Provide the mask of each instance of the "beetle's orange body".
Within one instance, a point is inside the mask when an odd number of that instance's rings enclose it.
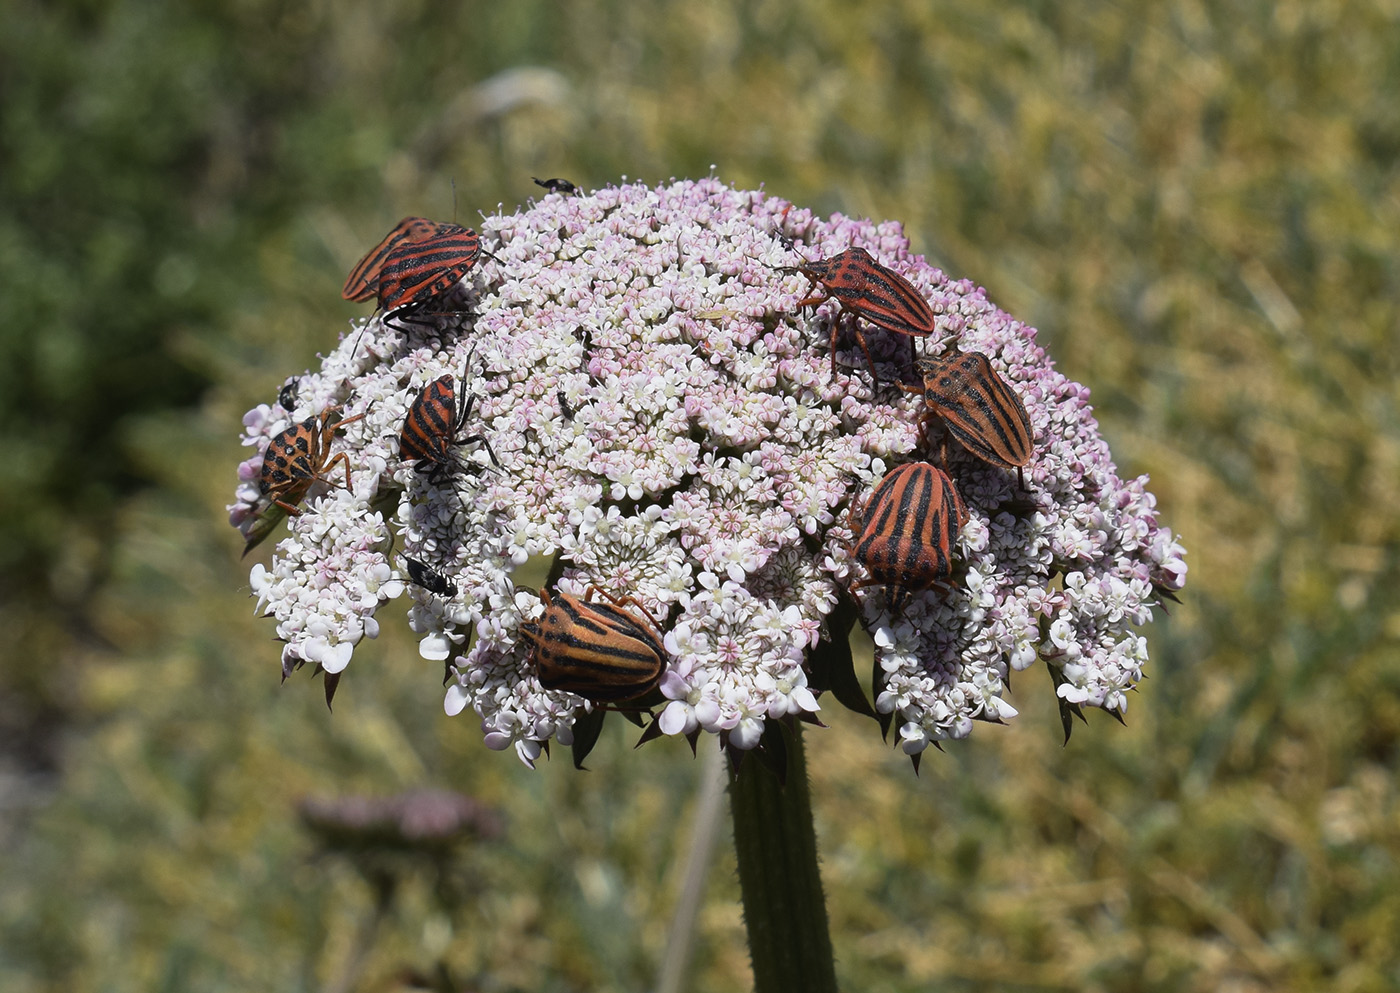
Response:
[[[801,301],[798,306],[803,307],[834,298],[841,303],[843,310],[886,330],[914,337],[927,337],[935,331],[935,315],[927,302],[905,277],[878,262],[864,248],[852,247],[828,259],[805,263],[796,269],[824,291]],[[873,371],[873,361],[858,321],[855,326],[856,337]],[[832,373],[835,377],[835,353],[837,326],[833,325],[831,336]]]
[[[534,645],[533,656],[540,684],[549,689],[569,691],[597,703],[617,703],[640,697],[656,687],[665,671],[666,656],[661,633],[643,606],[633,596],[617,597],[590,586],[582,599],[563,592],[551,597],[547,589],[540,592],[546,611],[540,619],[520,624],[519,633]],[[646,620],[640,619],[626,607],[631,605]],[[605,599],[598,602],[590,599],[595,592]]]
[[[992,368],[987,357],[983,353],[953,349],[944,354],[919,360],[917,366],[924,380],[923,394],[930,414],[939,416],[955,439],[980,459],[1003,468],[1020,468],[1029,462],[1034,453],[1033,433],[1026,408],[1012,386]]]
[[[340,408],[333,404],[320,413],[286,429],[273,438],[266,449],[259,479],[259,490],[291,515],[299,515],[301,511],[296,507],[314,482],[322,481],[335,485],[331,475],[337,465],[343,465],[345,476],[344,488],[353,492],[348,455],[344,451],[332,458],[330,451],[336,430],[365,417],[363,413],[349,418],[334,420]]]
[[[863,504],[858,500],[852,503],[848,518],[854,535],[851,548],[853,558],[865,568],[869,577],[852,584],[851,591],[870,585],[886,585],[891,612],[899,612],[913,593],[947,582],[952,571],[952,548],[968,515],[951,478],[940,468],[924,462],[903,464],[886,475],[873,489]]]

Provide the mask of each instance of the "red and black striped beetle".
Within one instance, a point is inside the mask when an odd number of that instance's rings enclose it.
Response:
[[[540,619],[521,623],[517,631],[534,646],[533,657],[539,682],[547,689],[569,691],[599,704],[630,701],[656,688],[665,671],[667,657],[662,634],[641,602],[631,596],[616,596],[591,585],[580,598],[564,592],[552,597],[546,588],[540,595],[546,611]],[[632,606],[644,620],[625,609]],[[592,602],[595,593],[605,599]]]
[[[441,222],[434,233],[420,241],[402,241],[389,250],[379,274],[378,304],[386,319],[395,316],[403,317],[421,309],[435,298],[454,287],[476,263],[481,253],[479,236],[468,227]]]
[[[337,430],[364,417],[364,413],[340,420],[333,420],[339,409],[338,405],[331,405],[318,414],[288,428],[274,436],[265,451],[259,478],[259,491],[293,516],[302,512],[296,507],[314,482],[321,481],[334,485],[331,474],[337,465],[343,465],[345,474],[344,489],[353,492],[348,454],[343,452],[332,457],[330,453],[334,436]]]
[[[962,351],[954,347],[941,355],[922,358],[916,364],[924,382],[922,393],[928,408],[928,416],[939,416],[953,437],[979,459],[1000,467],[1022,469],[1034,455],[1033,431],[1027,410],[1012,386],[992,368],[987,355],[974,351]]]
[[[404,242],[421,242],[438,233],[441,227],[438,223],[424,218],[410,216],[403,219],[373,248],[358,262],[348,275],[342,290],[343,299],[358,302],[363,302],[378,296],[381,271],[391,251]]]
[[[819,304],[833,297],[841,304],[843,311],[883,329],[905,335],[912,337],[927,337],[935,331],[935,316],[929,304],[905,277],[878,262],[864,248],[852,247],[828,259],[806,262],[795,268],[813,284],[820,285],[823,291],[800,301],[798,307]],[[854,328],[856,337],[873,371],[874,363],[857,319]],[[836,371],[835,359],[838,325],[833,323],[830,341],[833,379]]]
[[[417,461],[416,471],[427,474],[435,483],[458,468],[472,470],[477,467],[458,458],[453,447],[478,442],[484,446],[493,463],[499,468],[500,463],[485,436],[481,434],[462,435],[462,431],[470,415],[476,395],[464,393],[459,402],[456,393],[454,375],[446,374],[425,386],[408,410],[400,436],[400,457],[404,462]]]
[[[952,479],[941,469],[925,461],[901,465],[882,478],[863,503],[858,499],[852,502],[847,518],[854,536],[850,545],[852,557],[864,567],[869,576],[850,585],[851,592],[869,585],[884,585],[887,589],[887,600],[892,615],[902,610],[912,594],[949,581],[952,569],[952,552],[958,534],[968,515]]]

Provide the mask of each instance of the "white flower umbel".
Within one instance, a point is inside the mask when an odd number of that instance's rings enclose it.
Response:
[[[973,283],[953,280],[911,252],[900,226],[837,217],[824,221],[762,192],[735,191],[712,179],[660,187],[622,186],[579,197],[551,194],[528,209],[482,221],[483,258],[457,289],[452,312],[407,322],[361,321],[316,370],[299,378],[294,411],[263,405],[245,417],[245,442],[260,453],[243,464],[231,520],[249,533],[268,523],[256,483],[262,453],[275,433],[338,402],[344,416],[365,415],[333,443],[350,455],[354,493],[317,483],[267,569],[254,567],[253,590],[285,641],[284,668],[312,661],[330,673],[344,669],[382,602],[404,591],[410,557],[443,579],[439,592],[409,583],[411,621],[426,659],[449,661],[448,713],[477,712],[488,744],[532,762],[551,738],[569,743],[574,721],[594,704],[539,684],[520,624],[542,614],[539,591],[515,587],[514,571],[532,556],[554,556],[559,591],[585,596],[591,586],[643,606],[665,638],[659,729],[668,734],[720,733],[734,749],[755,747],[768,720],[817,711],[805,654],[829,633],[826,618],[864,568],[850,556],[846,509],[895,465],[947,452],[946,466],[968,507],[952,589],[925,590],[892,618],[879,585],[859,590],[860,617],[876,639],[876,708],[891,718],[907,753],[969,733],[975,720],[1005,721],[1017,713],[1003,698],[1006,673],[1046,660],[1065,703],[1122,711],[1146,661],[1145,641],[1135,634],[1162,592],[1184,585],[1184,550],[1158,518],[1144,480],[1119,479],[1081,387],[1059,375],[1029,329],[994,307]],[[912,377],[908,339],[864,325],[878,382],[846,325],[838,337],[835,378],[828,346],[833,320],[850,320],[834,302],[799,310],[809,286],[793,267],[859,245],[914,284],[937,315],[937,335],[915,342],[924,355],[956,346],[985,353],[1024,401],[1035,435],[1035,453],[1023,476],[980,462],[934,426],[922,432],[923,398],[897,388]],[[484,435],[500,467],[479,444],[462,447],[463,471],[437,479],[399,463],[398,440],[408,406],[429,382],[451,372],[477,400],[465,433]]]

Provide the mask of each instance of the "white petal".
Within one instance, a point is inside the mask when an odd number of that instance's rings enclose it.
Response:
[[[343,671],[348,664],[353,653],[354,644],[348,642],[341,642],[329,647],[329,651],[323,652],[320,661],[324,670],[329,673],[337,673]]]
[[[454,682],[447,690],[444,701],[444,710],[448,716],[457,716],[468,706],[470,699],[464,688]]]
[[[686,704],[678,700],[672,700],[664,709],[659,719],[659,725],[663,733],[670,735],[678,735],[694,730],[695,722],[692,709]]]
[[[439,631],[430,633],[420,640],[419,645],[420,656],[429,661],[444,661],[448,658],[451,651],[451,641],[444,632]]]

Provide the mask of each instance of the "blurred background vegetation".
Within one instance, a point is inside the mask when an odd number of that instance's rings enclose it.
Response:
[[[1185,537],[1191,570],[1182,605],[1150,626],[1151,676],[1121,726],[1096,713],[1064,749],[1043,668],[1017,676],[1019,720],[927,757],[919,777],[857,717],[827,711],[833,730],[807,735],[839,976],[847,990],[1392,990],[1400,988],[1400,694],[1400,320],[1400,5],[1394,1],[840,2],[836,0],[308,3],[266,0],[124,3],[10,1],[0,11],[0,615],[0,987],[7,991],[323,989],[638,990],[654,987],[679,889],[702,765],[675,741],[630,752],[631,735],[614,726],[581,774],[560,754],[535,773],[481,746],[473,720],[441,717],[440,666],[423,662],[390,608],[381,641],[358,652],[330,715],[305,673],[279,687],[278,647],[253,611],[238,537],[223,518],[236,478],[238,420],[366,311],[337,298],[347,267],[406,213],[460,219],[536,196],[530,176],[564,176],[583,186],[709,174],[826,211],[904,220],[916,248],[1036,327],[1066,373],[1088,385],[1123,474],[1150,473],[1164,519]],[[460,789],[500,809],[505,833],[458,850],[450,876],[466,899],[448,900],[430,873],[403,868],[387,900],[382,876],[322,852],[295,813],[299,798],[388,794],[423,785]],[[727,992],[750,982],[731,854],[720,841],[699,917],[690,989]]]

